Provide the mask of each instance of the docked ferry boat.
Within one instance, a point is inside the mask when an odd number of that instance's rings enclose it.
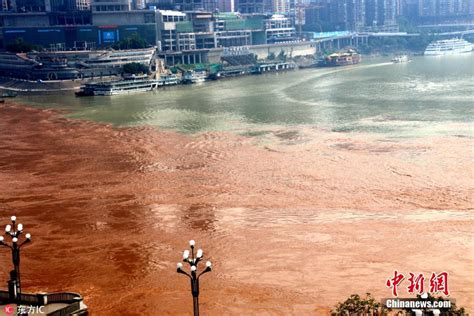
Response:
[[[446,55],[452,55],[456,54],[472,52],[473,48],[473,44],[463,39],[454,38],[452,39],[444,40],[440,40],[432,42],[428,45],[423,55],[429,56]]]
[[[318,62],[318,66],[323,67],[327,67],[344,66],[357,64],[361,62],[361,55],[354,50],[350,49],[345,52],[339,53],[334,53],[332,54],[327,56]]]
[[[141,92],[151,91],[155,89],[159,86],[159,79],[150,79],[145,75],[143,76],[135,76],[129,77],[119,81],[97,82],[86,83],[84,86],[82,86],[80,91],[76,92],[76,96],[108,96],[126,94]]]
[[[296,64],[293,62],[261,62],[263,63],[258,63],[254,66],[253,66],[251,70],[251,74],[261,74],[269,72],[278,72],[282,71],[293,70],[296,68]]]
[[[189,84],[198,83],[206,81],[207,77],[207,72],[205,71],[186,71],[183,76],[182,81],[183,84]]]
[[[179,84],[179,80],[176,75],[172,74],[168,74],[170,75],[161,75],[159,79],[158,80],[158,86],[162,86],[175,85]]]

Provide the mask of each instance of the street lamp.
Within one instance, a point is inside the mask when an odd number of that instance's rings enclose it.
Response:
[[[17,226],[16,223],[16,215],[11,217],[12,224],[6,225],[5,230],[5,235],[11,238],[11,244],[6,243],[4,237],[0,235],[0,245],[10,248],[12,252],[12,260],[14,268],[10,273],[10,281],[8,281],[8,286],[10,298],[11,299],[19,303],[21,294],[20,273],[20,248],[27,243],[31,242],[31,236],[29,233],[25,234],[25,238],[23,242],[19,242],[20,235],[23,233],[23,226],[20,222]]]
[[[177,267],[177,272],[185,275],[189,277],[191,284],[191,288],[193,299],[194,316],[199,316],[199,304],[198,300],[199,294],[199,280],[200,276],[212,270],[212,265],[210,261],[206,261],[206,268],[198,274],[197,267],[199,262],[203,260],[203,249],[198,249],[195,255],[195,241],[190,239],[189,244],[191,249],[191,253],[188,249],[183,252],[183,262],[189,263],[190,269],[190,273],[185,272],[183,269],[183,264],[178,262]]]

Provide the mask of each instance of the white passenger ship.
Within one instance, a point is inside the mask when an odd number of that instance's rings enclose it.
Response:
[[[87,83],[83,86],[82,86],[80,91],[76,92],[76,96],[108,96],[141,92],[151,91],[157,88],[160,84],[159,79],[151,79],[145,75],[143,76],[134,76],[126,78],[124,80],[104,82],[95,82]]]
[[[463,39],[452,38],[454,39],[440,40],[432,42],[428,45],[423,55],[429,56],[442,55],[451,55],[455,54],[471,52],[473,48],[473,44]]]

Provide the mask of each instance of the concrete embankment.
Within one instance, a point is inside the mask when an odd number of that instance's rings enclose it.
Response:
[[[0,78],[0,89],[5,90],[14,91],[20,94],[40,94],[57,93],[63,91],[73,91],[79,89],[80,86],[85,83],[85,80],[79,80],[49,81],[44,81],[40,82],[34,81],[20,80],[9,78]]]

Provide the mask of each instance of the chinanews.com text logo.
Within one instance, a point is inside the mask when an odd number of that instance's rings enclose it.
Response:
[[[385,299],[382,302],[387,308],[394,309],[431,310],[450,309],[452,305],[452,300],[442,297],[434,298],[434,294],[449,296],[449,286],[448,282],[449,274],[445,271],[438,273],[433,272],[425,277],[424,273],[415,273],[409,272],[406,276],[397,270],[395,270],[392,277],[386,280],[386,287],[391,288],[392,296],[394,297]],[[398,298],[400,292],[398,291],[405,288],[407,293],[411,295],[417,295],[417,298]]]

